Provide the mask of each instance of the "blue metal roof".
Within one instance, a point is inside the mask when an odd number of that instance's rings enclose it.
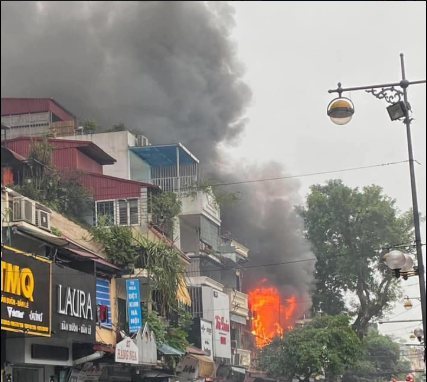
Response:
[[[162,344],[158,349],[158,351],[166,355],[181,356],[185,354],[185,353],[166,344]]]
[[[200,161],[188,150],[181,144],[174,144],[172,145],[146,146],[140,147],[131,147],[130,150],[137,155],[151,166],[166,166],[177,165],[177,147],[179,151],[179,160],[180,164],[196,164]]]

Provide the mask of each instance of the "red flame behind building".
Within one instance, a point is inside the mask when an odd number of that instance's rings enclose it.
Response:
[[[256,346],[260,348],[268,345],[273,338],[277,336],[282,336],[285,330],[291,328],[293,316],[296,305],[295,296],[282,300],[279,292],[276,287],[262,287],[249,291],[249,302],[252,312],[252,333],[254,334]]]

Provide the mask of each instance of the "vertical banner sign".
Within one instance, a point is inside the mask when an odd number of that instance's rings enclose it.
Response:
[[[142,327],[141,301],[140,297],[139,280],[126,280],[127,301],[128,309],[129,332],[134,333],[138,332]]]

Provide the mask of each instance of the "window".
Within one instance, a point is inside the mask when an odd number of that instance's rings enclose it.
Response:
[[[111,310],[110,287],[110,282],[109,280],[97,278],[96,283],[96,302],[98,315],[97,319],[98,323],[101,327],[112,328]],[[106,314],[106,318],[104,320],[104,314]]]
[[[115,216],[114,205],[115,205],[114,201],[104,201],[102,202],[97,202],[96,206],[97,216],[97,222],[99,218],[100,218],[104,219],[107,226],[114,225],[115,223]]]
[[[218,249],[219,235],[219,227],[215,224],[203,216],[201,218],[200,236],[200,240],[211,247],[216,251]]]
[[[97,219],[102,218],[104,219],[107,226],[115,225],[116,224],[124,226],[135,225],[140,225],[140,216],[139,199],[122,199],[117,201],[103,201],[97,202]]]
[[[140,223],[139,214],[139,199],[130,199],[126,200],[119,200],[119,225],[137,225]]]

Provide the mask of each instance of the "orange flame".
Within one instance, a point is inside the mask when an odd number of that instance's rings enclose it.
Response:
[[[276,287],[260,287],[249,292],[249,303],[253,314],[252,325],[252,333],[254,334],[256,346],[260,348],[268,345],[273,338],[277,336],[282,337],[285,329],[291,328],[291,322],[293,314],[295,310],[296,304],[295,295],[285,300],[285,304],[282,304],[281,297]]]

